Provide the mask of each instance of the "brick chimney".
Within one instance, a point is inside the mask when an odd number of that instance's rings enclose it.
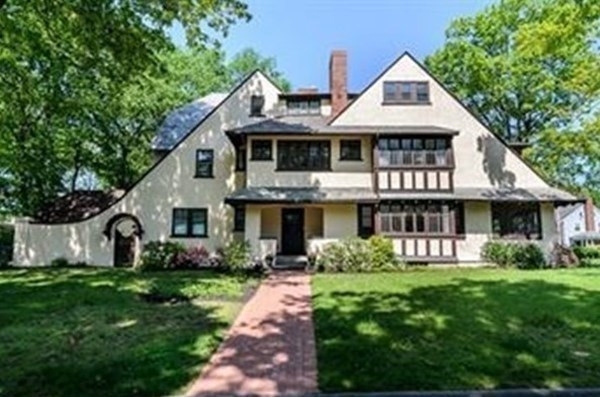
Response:
[[[334,50],[331,54],[329,69],[330,75],[330,82],[331,104],[332,107],[331,116],[334,117],[346,106],[347,102],[347,53],[343,50]]]
[[[585,202],[584,209],[585,223],[586,227],[586,231],[591,232],[595,231],[595,210],[593,201],[591,198],[587,198]]]

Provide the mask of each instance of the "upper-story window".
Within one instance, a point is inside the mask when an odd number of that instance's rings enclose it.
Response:
[[[265,100],[263,95],[252,95],[251,97],[250,112],[250,116],[255,117],[264,115],[264,108]]]
[[[444,137],[438,138],[398,138],[387,137],[378,139],[379,166],[384,167],[388,166],[409,167],[447,167],[452,166],[452,161],[450,140]]]
[[[345,161],[362,161],[361,154],[361,140],[357,139],[355,140],[340,140],[340,160]]]
[[[272,140],[264,140],[252,140],[251,153],[251,160],[265,160],[269,161],[272,160]]]
[[[213,169],[214,151],[211,149],[198,149],[196,153],[196,172],[195,176],[198,178],[213,178]]]
[[[285,140],[279,140],[277,144],[277,170],[282,171],[323,171],[330,170],[330,141],[324,140],[311,140],[307,141]]]
[[[393,104],[430,104],[429,90],[429,86],[428,82],[398,81],[386,81],[384,84],[384,97],[383,99],[384,103]]]
[[[321,103],[319,99],[287,99],[287,113],[291,115],[317,115],[321,114]]]

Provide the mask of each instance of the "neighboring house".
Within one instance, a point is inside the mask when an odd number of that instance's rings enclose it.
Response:
[[[594,206],[592,200],[588,199],[585,203],[578,203],[563,207],[560,207],[557,211],[557,216],[561,245],[568,247],[575,245],[587,245],[596,244],[600,245],[600,209]]]
[[[334,50],[330,64],[330,92],[321,93],[311,90],[285,94],[261,72],[254,72],[225,97],[214,97],[194,116],[198,124],[187,130],[161,132],[153,144],[159,153],[157,162],[136,184],[106,208],[69,221],[42,223],[31,220],[18,222],[16,230],[15,264],[26,266],[46,264],[57,257],[103,265],[126,264],[138,255],[142,244],[155,240],[169,240],[201,245],[212,251],[234,239],[248,239],[257,259],[270,255],[299,255],[320,250],[324,244],[350,236],[389,235],[399,256],[410,262],[441,263],[479,263],[482,244],[494,238],[526,239],[539,244],[548,255],[558,238],[553,207],[578,201],[569,194],[551,187],[510,148],[481,123],[466,107],[423,68],[411,55],[405,53],[384,70],[359,96],[347,93],[346,53]]]

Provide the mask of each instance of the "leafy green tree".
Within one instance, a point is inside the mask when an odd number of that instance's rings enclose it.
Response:
[[[166,29],[177,22],[183,26],[190,48],[199,48],[215,42],[205,28],[217,34],[226,34],[230,25],[236,21],[250,19],[246,5],[238,0],[186,0],[165,2],[161,0],[72,0],[66,1],[44,0],[13,0],[3,4],[0,13],[0,124],[0,208],[16,214],[32,214],[44,203],[76,183],[78,170],[95,166],[89,161],[113,154],[93,147],[93,139],[112,138],[111,132],[97,130],[101,120],[108,120],[107,114],[118,108],[112,95],[121,92],[122,106],[134,113],[137,105],[127,104],[129,92],[135,91],[139,76],[156,76],[160,63],[159,54],[173,48]],[[70,183],[64,178],[71,173]],[[121,123],[123,119],[116,117],[116,122]]]
[[[233,86],[240,82],[245,77],[250,73],[258,69],[262,71],[272,78],[279,86],[283,91],[288,92],[291,90],[291,84],[277,68],[277,64],[275,58],[271,57],[265,57],[261,55],[255,50],[251,48],[247,48],[234,55],[232,59],[227,66],[230,74],[231,84]]]
[[[600,3],[596,0],[504,0],[490,6],[473,17],[460,18],[452,22],[446,34],[447,40],[442,48],[426,59],[427,67],[452,90],[493,129],[509,141],[528,141],[538,133],[548,128],[560,128],[572,121],[574,116],[586,112],[598,97],[600,90],[600,74],[590,72],[600,70],[600,61],[597,44],[599,39]]]

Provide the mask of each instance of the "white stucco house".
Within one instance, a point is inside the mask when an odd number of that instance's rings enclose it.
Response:
[[[588,199],[585,203],[578,203],[560,207],[557,211],[557,220],[561,245],[568,247],[575,245],[600,245],[600,209],[594,206],[592,200]]]
[[[319,250],[324,244],[349,236],[389,235],[399,256],[408,262],[441,263],[479,263],[481,246],[491,239],[527,239],[540,245],[547,254],[560,239],[554,214],[557,206],[578,202],[574,196],[550,186],[504,142],[481,123],[467,108],[408,53],[399,56],[359,94],[347,93],[347,57],[344,51],[333,51],[330,63],[330,92],[321,92],[311,89],[285,94],[261,71],[254,72],[228,94],[215,94],[195,104],[197,120],[189,120],[185,111],[174,116],[170,122],[187,127],[166,129],[154,142],[158,160],[138,182],[127,191],[113,196],[102,206],[68,220],[22,220],[16,224],[15,264],[23,266],[43,265],[58,257],[109,266],[131,262],[145,243],[154,240],[173,240],[214,250],[234,239],[248,239],[255,255],[300,255]]]

